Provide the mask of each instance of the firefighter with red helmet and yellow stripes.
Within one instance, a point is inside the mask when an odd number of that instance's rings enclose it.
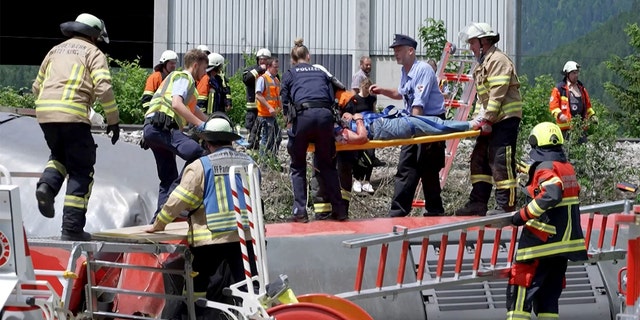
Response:
[[[537,319],[558,319],[558,300],[563,290],[568,260],[575,261],[583,261],[587,259],[584,237],[580,223],[579,198],[580,187],[573,167],[567,159],[562,146],[564,141],[561,130],[557,125],[550,122],[544,122],[535,126],[530,133],[529,142],[531,146],[530,157],[534,161],[529,170],[529,177],[526,187],[527,196],[531,199],[527,204],[512,216],[512,223],[517,226],[524,226],[519,241],[514,264],[511,270],[507,292],[507,319],[530,319],[532,311],[536,313]]]

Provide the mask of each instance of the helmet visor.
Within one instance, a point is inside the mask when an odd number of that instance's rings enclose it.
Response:
[[[105,24],[103,20],[101,20],[102,27],[100,35],[98,39],[99,41],[103,41],[104,43],[109,44],[109,39]]]

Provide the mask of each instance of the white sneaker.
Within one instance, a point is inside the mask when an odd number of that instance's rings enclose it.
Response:
[[[362,192],[362,185],[360,181],[355,179],[352,185],[352,191],[358,193]]]
[[[374,190],[372,186],[369,182],[365,182],[362,186],[362,191],[369,193],[374,193]]]

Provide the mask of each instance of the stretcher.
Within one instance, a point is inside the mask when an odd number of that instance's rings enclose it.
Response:
[[[467,131],[446,134],[422,136],[406,139],[378,140],[371,140],[364,144],[346,144],[336,143],[336,150],[341,151],[360,150],[389,147],[415,144],[419,144],[450,140],[451,139],[460,139],[474,137],[480,135],[480,130],[471,130]],[[315,152],[315,146],[311,143],[308,148],[308,152]]]

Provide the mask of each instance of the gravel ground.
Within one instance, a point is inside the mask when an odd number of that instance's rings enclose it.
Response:
[[[383,167],[376,167],[373,171],[371,182],[375,190],[373,194],[363,193],[353,194],[349,212],[352,219],[383,217],[387,214],[393,192],[393,181],[400,151],[400,147],[389,147],[376,150],[376,156],[388,164]],[[263,174],[261,191],[265,204],[265,219],[269,222],[280,222],[286,220],[290,213],[292,202],[292,193],[288,169],[288,156],[284,141],[282,146],[279,151],[277,163],[273,161],[259,163]],[[468,163],[474,140],[469,138],[460,142],[455,158],[442,194],[446,212],[450,214],[456,209],[464,204],[471,189],[469,181]],[[625,167],[637,166],[638,162],[636,157],[640,152],[640,143],[618,142],[616,148],[616,153],[618,166]],[[129,143],[138,144],[142,131],[121,132],[121,139]],[[421,216],[421,210],[415,208],[412,215]],[[637,174],[631,183],[639,183]],[[243,150],[241,146],[236,146],[238,150]],[[307,163],[311,163],[310,156]],[[423,198],[420,194],[417,198]]]

